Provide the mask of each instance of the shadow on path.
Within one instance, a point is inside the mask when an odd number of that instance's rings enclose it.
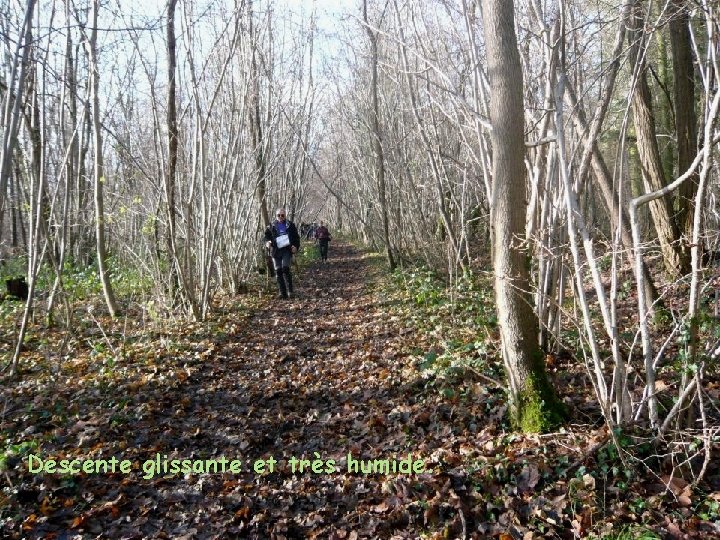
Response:
[[[8,537],[59,538],[413,538],[439,520],[457,533],[470,525],[462,514],[443,502],[451,497],[460,502],[466,481],[448,473],[370,474],[346,470],[348,453],[356,460],[387,460],[388,467],[411,454],[413,461],[422,458],[427,469],[436,468],[449,438],[462,442],[472,421],[466,409],[421,391],[423,383],[401,383],[401,370],[409,363],[408,352],[413,346],[413,332],[387,314],[371,287],[377,267],[351,245],[333,242],[328,263],[316,262],[296,277],[296,299],[263,301],[247,320],[238,321],[236,333],[216,339],[212,354],[170,358],[144,370],[155,369],[133,393],[99,391],[98,396],[81,402],[85,410],[73,412],[75,426],[36,426],[36,434],[47,433],[40,451],[44,456],[118,457],[134,460],[134,469],[129,475],[111,474],[70,476],[15,474],[19,488],[11,503],[28,504],[3,525]],[[238,474],[155,474],[143,479],[143,465],[157,456],[165,460],[237,459],[243,463]],[[55,408],[78,408],[71,389],[55,395]],[[191,347],[202,350],[202,334],[187,332]],[[310,460],[303,472],[291,469],[290,458]],[[103,414],[103,404],[111,402],[124,416]],[[448,515],[427,515],[426,509],[440,505]],[[266,460],[264,473],[252,470],[257,460]],[[270,457],[275,461],[273,473],[267,469]],[[312,462],[319,459],[321,464],[313,473]],[[131,383],[117,386],[127,391]]]

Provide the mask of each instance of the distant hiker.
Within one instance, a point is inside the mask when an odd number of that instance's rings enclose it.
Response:
[[[286,299],[294,293],[291,271],[292,255],[296,253],[300,246],[300,238],[295,224],[286,219],[286,212],[284,208],[279,208],[276,213],[276,219],[265,231],[266,248],[270,249],[279,290],[279,297]]]
[[[324,221],[320,221],[320,225],[316,228],[315,233],[315,238],[317,243],[318,243],[321,259],[323,262],[327,262],[328,248],[329,242],[332,238],[326,226],[325,225]]]

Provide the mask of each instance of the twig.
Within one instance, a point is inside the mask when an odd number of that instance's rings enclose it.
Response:
[[[96,324],[103,336],[104,340],[112,352],[115,357],[117,357],[118,353],[116,349],[108,337],[105,331],[98,320],[94,316],[92,312],[92,308],[88,308],[87,312],[91,318]]]
[[[707,418],[704,406],[703,393],[699,381],[697,381],[698,389],[699,408],[703,425],[705,453],[703,464],[701,469],[698,474],[697,478],[692,483],[691,488],[695,489],[705,476],[709,464],[712,457],[712,433],[715,429],[709,429],[707,423]],[[698,379],[699,376],[697,372],[694,379]]]
[[[608,431],[594,444],[585,452],[582,457],[575,461],[569,468],[569,470],[573,470],[578,468],[582,465],[592,456],[593,456],[606,446],[610,439],[610,435],[611,431],[608,426]]]
[[[491,383],[497,387],[507,391],[507,388],[503,384],[496,380],[480,372],[476,369],[470,366],[464,366],[469,370],[487,382]]]
[[[679,398],[667,416],[665,420],[659,429],[656,437],[656,441],[666,432],[675,416],[679,413],[680,409],[687,405],[686,400],[690,394],[695,388],[698,382],[698,375],[692,379],[679,397]],[[704,366],[702,363],[699,369],[697,375],[702,373]]]

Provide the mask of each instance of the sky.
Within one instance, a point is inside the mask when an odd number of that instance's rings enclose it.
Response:
[[[342,16],[355,8],[356,12],[360,0],[273,0],[277,10],[285,9],[295,13],[309,13],[314,7],[319,15],[318,23],[321,28],[329,33],[334,31],[338,21]],[[123,12],[154,17],[158,17],[165,11],[166,0],[113,0],[123,5]],[[266,1],[259,2],[255,0],[255,5],[262,9],[267,5]],[[213,1],[203,0],[200,4],[205,6]]]
[[[318,65],[329,59],[342,45],[337,35],[339,26],[349,14],[358,15],[361,0],[272,0],[276,14],[292,14],[289,25],[307,19],[314,8],[317,15],[318,32],[316,38],[315,47]],[[106,15],[113,11],[118,12],[118,5],[123,17],[108,21],[108,26],[125,26],[132,17],[134,23],[140,26],[149,19],[162,22],[166,8],[166,0],[110,0],[110,9],[105,11]],[[233,0],[195,0],[195,13],[201,13],[205,6],[221,4],[232,5]],[[254,9],[258,12],[267,9],[268,0],[253,0]],[[178,13],[182,8],[183,0],[178,0]],[[156,40],[155,47],[163,47],[163,42]],[[164,55],[164,50],[158,50],[158,56]],[[163,36],[162,32],[155,31],[159,36]]]
[[[135,94],[149,95],[147,79],[137,58],[127,27],[135,28],[140,44],[139,48],[145,61],[157,69],[159,86],[163,85],[162,68],[166,58],[165,41],[165,15],[167,0],[101,0],[98,40],[101,69],[101,99],[111,105],[118,88],[127,84],[129,62],[135,62],[134,79]],[[335,58],[345,46],[347,38],[343,22],[347,23],[349,17],[359,17],[362,0],[252,0],[255,13],[264,13],[271,2],[274,8],[274,24],[278,46],[284,29],[296,30],[301,27],[307,28],[310,14],[314,11],[317,15],[317,30],[314,46],[314,77],[320,93],[327,83],[322,80],[326,72],[324,66],[331,65],[336,74],[344,69]],[[62,71],[65,54],[66,27],[76,25],[75,15],[66,21],[63,0],[38,0],[39,21],[40,31],[35,34],[49,49],[49,63],[58,74]],[[221,30],[218,16],[201,17],[207,8],[217,11],[219,6],[226,6],[230,9],[244,0],[178,0],[176,23],[178,37],[182,30],[182,15],[184,7],[190,5],[200,22],[195,28],[195,44],[199,57],[206,56],[199,50],[212,47],[214,38]],[[10,25],[0,24],[0,32],[6,31],[11,39],[15,36],[24,11],[24,2],[20,0],[0,0],[0,5],[5,2],[11,13]],[[298,42],[286,32],[287,47],[296,47]],[[180,63],[184,54],[183,45],[178,42],[178,59]],[[89,5],[92,0],[81,0],[76,6]],[[79,45],[79,32],[74,32],[75,46]],[[0,54],[14,54],[15,50],[1,50]],[[203,32],[203,24],[215,25]],[[286,58],[294,58],[291,53]]]

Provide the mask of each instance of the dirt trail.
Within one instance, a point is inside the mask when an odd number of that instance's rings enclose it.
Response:
[[[328,264],[316,263],[295,277],[297,298],[287,301],[275,299],[259,302],[250,312],[236,304],[214,322],[214,328],[233,328],[208,335],[206,324],[188,324],[172,335],[140,335],[131,354],[110,372],[93,358],[67,369],[61,383],[39,390],[30,383],[17,390],[16,400],[33,402],[32,415],[10,419],[4,426],[16,441],[31,437],[41,442],[36,450],[43,458],[132,459],[134,469],[128,474],[95,474],[66,477],[55,474],[31,474],[17,460],[10,464],[10,479],[17,490],[10,500],[9,518],[0,527],[8,538],[70,537],[75,538],[416,538],[420,530],[438,526],[438,520],[457,533],[472,524],[445,503],[451,497],[458,506],[464,481],[446,473],[400,474],[368,474],[347,470],[347,454],[358,460],[387,460],[388,467],[412,453],[414,459],[425,458],[427,468],[435,466],[450,437],[461,444],[472,418],[436,394],[423,397],[423,382],[401,382],[400,371],[412,361],[408,357],[415,335],[400,319],[388,314],[384,301],[371,289],[377,267],[350,245],[333,241]],[[173,460],[240,459],[243,465],[237,474],[165,474],[143,468],[157,457],[170,468]],[[292,472],[290,459],[309,459],[303,471]],[[266,460],[265,473],[256,473],[252,468],[258,459]],[[312,461],[323,460],[314,471]]]
[[[362,537],[382,537],[410,520],[404,509],[389,519],[395,508],[384,503],[388,497],[381,484],[389,478],[401,483],[409,496],[409,483],[397,476],[347,474],[346,457],[349,451],[358,459],[403,459],[410,448],[418,452],[406,428],[411,408],[407,399],[399,394],[397,373],[407,345],[407,330],[395,328],[367,285],[373,270],[359,252],[347,244],[333,243],[328,264],[317,262],[302,275],[295,275],[297,298],[287,301],[274,299],[258,311],[218,357],[213,373],[215,390],[197,399],[191,415],[216,414],[212,424],[226,426],[226,430],[209,433],[206,446],[230,453],[239,449],[251,460],[272,457],[279,462],[275,473],[262,476],[248,473],[234,494],[241,502],[235,512],[243,517],[231,528],[259,538],[274,535],[296,538],[317,534],[341,538],[354,531]],[[289,461],[293,456],[299,459],[323,459],[322,473],[305,472],[292,474]],[[333,460],[337,472],[326,474],[327,460]],[[393,505],[402,508],[401,500],[394,496]]]
[[[333,241],[329,263],[316,262],[295,277],[296,299],[252,302],[251,312],[237,303],[208,324],[187,324],[171,333],[140,330],[121,361],[112,370],[92,356],[65,367],[62,380],[35,385],[30,378],[14,391],[17,403],[32,402],[31,415],[19,416],[24,407],[18,405],[3,425],[12,440],[40,440],[35,450],[44,459],[128,459],[134,464],[129,473],[75,475],[31,474],[18,458],[8,464],[14,495],[0,502],[5,509],[0,531],[7,538],[417,538],[422,531],[434,530],[462,536],[473,528],[473,488],[458,455],[461,446],[470,444],[475,413],[431,390],[416,375],[403,379],[402,372],[411,362],[410,351],[422,346],[408,322],[391,313],[371,287],[380,270],[351,245]],[[194,464],[223,459],[243,461],[239,472],[213,473],[172,471],[172,459]],[[427,471],[420,474],[364,474],[359,463],[397,468],[410,452],[417,467],[421,458]],[[303,471],[292,471],[292,458],[308,460]],[[148,469],[157,458],[170,474]],[[265,460],[265,473],[253,470],[256,460]],[[357,470],[348,470],[348,453],[357,461]]]
[[[298,297],[289,301],[277,300],[274,287],[263,299],[248,297],[218,307],[208,322],[192,323],[161,319],[146,324],[144,312],[123,320],[102,319],[102,335],[80,326],[71,358],[50,364],[41,357],[20,379],[0,390],[0,433],[9,449],[0,458],[5,484],[0,491],[0,538],[146,539],[305,538],[341,539],[374,538],[577,538],[577,530],[624,516],[636,520],[624,501],[634,493],[637,501],[666,490],[666,485],[636,483],[615,502],[601,510],[596,496],[627,480],[624,471],[608,489],[577,491],[577,499],[568,499],[568,485],[596,455],[587,449],[608,437],[604,426],[574,425],[568,432],[542,436],[511,434],[504,423],[506,395],[474,370],[445,365],[426,370],[447,342],[412,330],[412,303],[391,309],[379,283],[381,270],[351,245],[333,241],[328,264],[315,263],[294,278]],[[132,462],[130,473],[68,474],[28,472],[25,456],[32,451],[43,459],[116,459]],[[398,464],[410,453],[429,470],[418,474],[363,472],[359,464],[387,467]],[[222,474],[201,470],[208,460],[239,460],[239,470]],[[172,459],[201,469],[171,474],[153,469],[156,458],[172,472]],[[708,538],[716,526],[707,521],[693,529],[693,537]],[[714,487],[719,477],[715,467],[708,474]],[[348,454],[357,461],[356,470],[348,470]]]

